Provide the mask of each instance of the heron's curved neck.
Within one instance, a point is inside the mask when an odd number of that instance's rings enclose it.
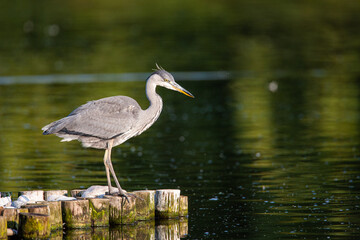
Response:
[[[163,103],[162,102],[162,98],[156,92],[156,84],[150,79],[149,78],[146,84],[146,94],[148,99],[150,103],[150,105],[146,110],[149,114],[153,114],[157,118],[162,110]]]

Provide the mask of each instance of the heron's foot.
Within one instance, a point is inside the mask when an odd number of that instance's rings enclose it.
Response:
[[[134,194],[130,193],[129,194],[126,190],[122,189],[118,189],[120,190],[117,192],[111,192],[110,195],[115,196],[119,196],[123,198],[129,203],[129,197],[137,197]]]
[[[139,199],[143,201],[144,201],[144,199],[136,195],[137,194],[130,193],[123,189],[122,189],[118,192],[109,193],[111,194],[109,195],[118,196],[125,198],[125,199],[129,204],[129,197]]]

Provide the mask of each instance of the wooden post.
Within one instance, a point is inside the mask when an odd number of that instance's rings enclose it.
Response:
[[[43,205],[36,204],[32,205],[26,205],[22,207],[27,208],[29,213],[35,213],[47,215],[50,215],[50,209],[48,205]]]
[[[65,224],[66,228],[71,228],[69,229],[78,228],[86,228],[91,227],[90,215],[89,202],[88,200],[75,200],[71,201],[61,201],[62,207],[62,219]]]
[[[181,217],[187,217],[188,215],[188,197],[186,196],[180,196],[180,200],[179,215]]]
[[[50,228],[50,224],[49,215],[34,213],[20,213],[19,216],[19,234],[22,238],[29,239],[49,238],[51,232]]]
[[[94,226],[109,226],[109,201],[111,200],[104,198],[92,198],[87,200],[89,200],[90,213],[91,217],[91,225]]]
[[[48,201],[48,198],[51,196],[68,196],[68,191],[66,190],[48,190],[50,191],[45,191],[44,193],[44,197],[45,201]]]
[[[161,218],[165,219],[172,218],[178,218],[179,216],[180,194],[180,190],[176,189],[164,189],[162,190],[156,190],[155,197],[155,214],[156,218]]]
[[[47,214],[50,215],[50,219],[51,231],[59,229],[61,229],[63,226],[62,218],[61,203],[60,201],[55,201],[47,202],[43,201],[45,202],[40,202],[33,204],[28,204],[21,207],[24,208],[28,209],[28,212],[37,213]],[[49,211],[46,209],[49,208]]]
[[[63,227],[62,215],[61,202],[59,201],[55,201],[53,202],[47,202],[48,205],[50,209],[50,218],[51,230],[53,231],[58,229],[62,229]]]
[[[23,209],[9,208],[5,208],[4,210],[3,208],[2,216],[4,216],[6,218],[7,222],[7,227],[13,229],[18,229],[19,221],[19,213],[27,213],[28,211],[28,209]]]
[[[135,198],[136,204],[136,220],[149,220],[155,218],[155,191],[153,190],[145,190],[141,191],[137,191],[131,192],[137,196],[136,200]]]
[[[6,217],[2,216],[0,216],[0,239],[7,239],[7,221]]]
[[[105,195],[107,196],[105,197],[110,199],[109,204],[109,221],[111,225],[126,224],[131,224],[135,222],[136,210],[136,202],[134,197],[129,197],[129,202],[127,202],[125,198],[118,196],[111,196]]]
[[[33,202],[40,201],[44,201],[44,191],[42,190],[35,190],[31,191],[23,191],[19,192],[19,196],[23,195],[28,196],[32,203]]]

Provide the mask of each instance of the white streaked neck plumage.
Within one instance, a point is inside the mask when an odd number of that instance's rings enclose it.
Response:
[[[158,118],[162,110],[163,105],[162,98],[156,92],[156,85],[157,87],[156,80],[157,82],[156,76],[152,75],[148,78],[146,85],[146,95],[150,103],[149,107],[143,111],[143,115],[141,120],[139,121],[144,121],[144,126],[141,132],[142,132],[149,128]]]
[[[156,92],[156,85],[157,87],[155,75],[151,75],[148,79],[146,83],[146,95],[150,103],[150,105],[145,111],[149,112],[149,114],[153,114],[159,112],[159,115],[162,110],[163,105],[162,98]]]

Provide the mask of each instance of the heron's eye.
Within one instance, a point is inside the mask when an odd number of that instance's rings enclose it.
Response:
[[[169,82],[169,80],[165,78],[164,79],[165,82]]]

